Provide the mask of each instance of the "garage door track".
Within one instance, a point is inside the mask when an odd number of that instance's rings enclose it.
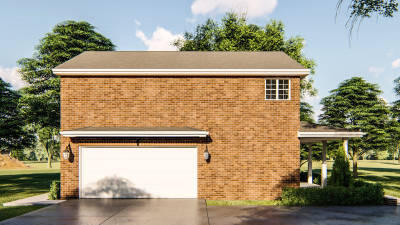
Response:
[[[43,225],[51,225],[55,224],[62,225],[71,225],[75,224],[94,225],[128,224],[143,225],[208,225],[208,218],[205,200],[195,199],[82,199],[80,200],[70,200],[57,205],[51,206],[17,217],[4,221],[1,225],[7,224],[12,225],[22,224]]]

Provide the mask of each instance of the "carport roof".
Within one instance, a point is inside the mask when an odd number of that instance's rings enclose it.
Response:
[[[365,135],[365,133],[358,130],[354,130],[348,129],[322,125],[305,122],[301,122],[301,126],[299,131],[298,136],[302,144],[303,143],[309,143],[321,141],[332,140],[340,140],[345,139],[356,138],[361,137]]]
[[[60,134],[66,137],[206,137],[209,132],[189,127],[85,127],[72,130],[65,130],[60,132]]]

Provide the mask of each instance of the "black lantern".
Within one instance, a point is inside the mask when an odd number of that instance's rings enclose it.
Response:
[[[66,160],[69,160],[71,155],[71,148],[70,144],[68,144],[62,154],[63,154],[63,158]]]

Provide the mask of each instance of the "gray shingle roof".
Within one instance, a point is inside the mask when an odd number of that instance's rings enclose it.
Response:
[[[221,51],[217,52],[193,51],[184,52],[172,51],[87,51],[56,67],[55,69],[145,69],[306,69],[300,64],[284,53],[276,51],[260,52],[226,52]]]

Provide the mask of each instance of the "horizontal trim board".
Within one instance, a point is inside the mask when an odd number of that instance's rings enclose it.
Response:
[[[177,75],[182,76],[186,75],[191,76],[202,75],[225,76],[239,76],[244,75],[263,76],[268,75],[291,76],[295,75],[300,76],[305,76],[310,74],[310,69],[52,69],[53,73],[57,75],[139,75],[151,75],[155,76],[170,75]]]
[[[354,137],[354,138],[363,136],[367,133],[361,132],[298,132],[298,137],[301,138],[350,138]]]
[[[59,133],[66,137],[206,137],[209,133],[206,131],[63,131]]]

